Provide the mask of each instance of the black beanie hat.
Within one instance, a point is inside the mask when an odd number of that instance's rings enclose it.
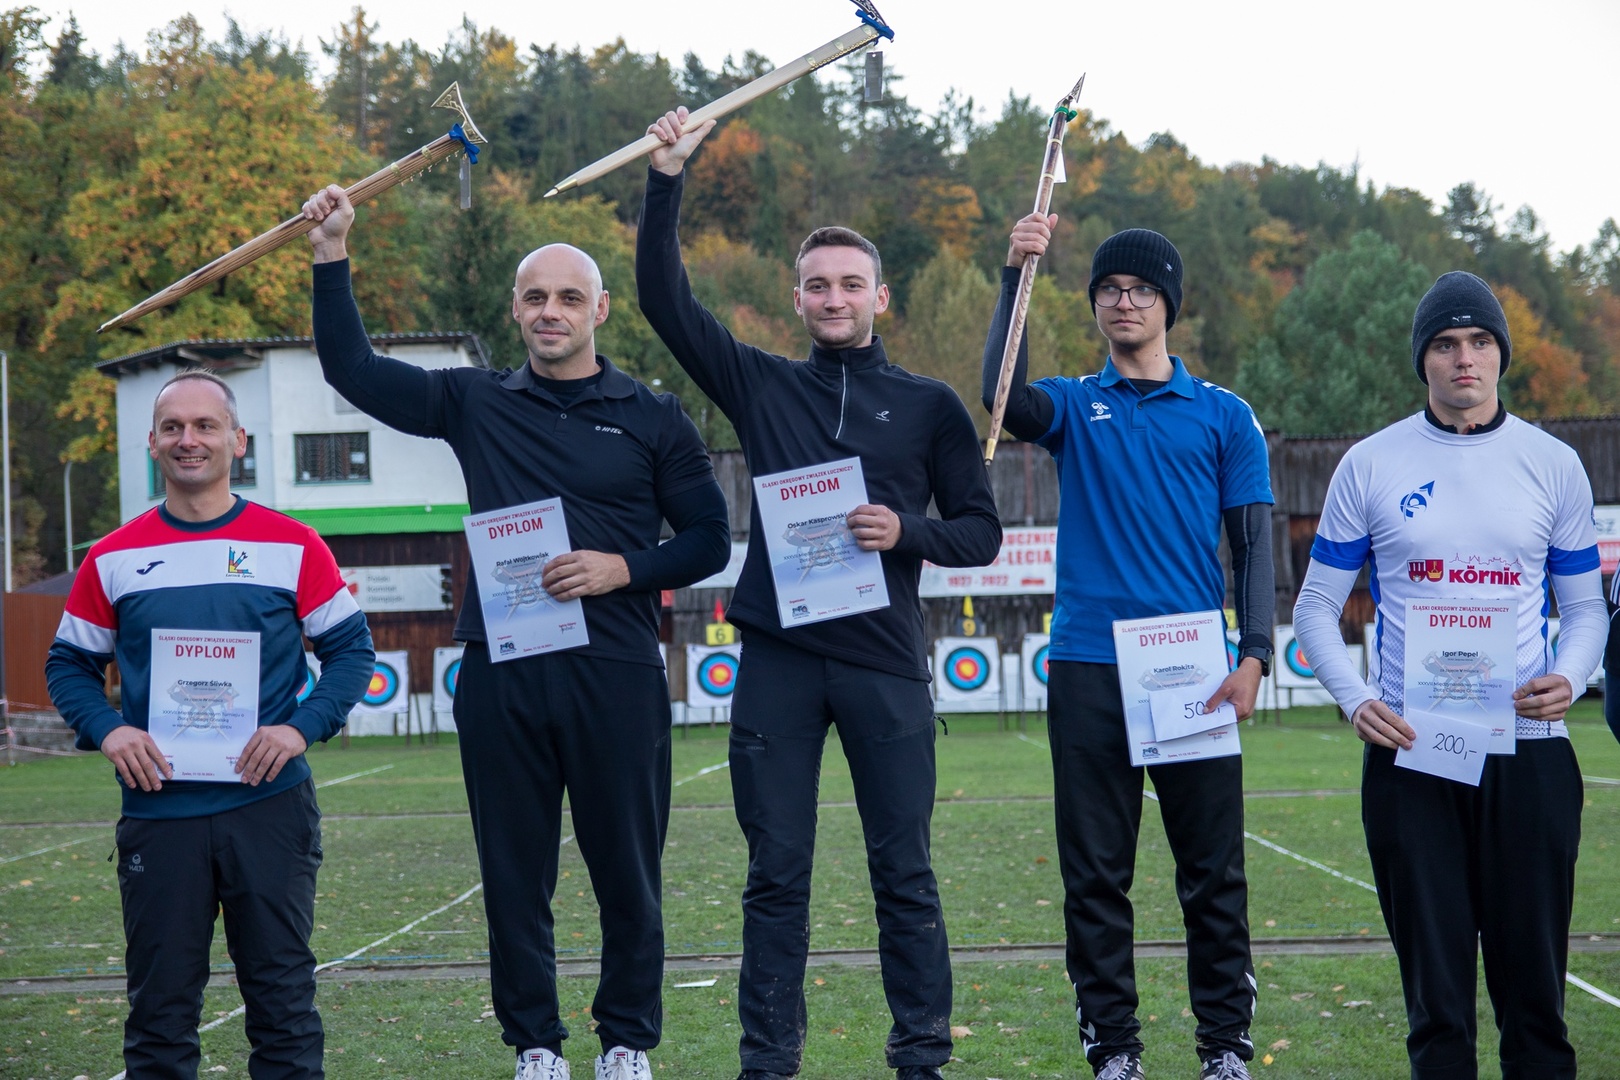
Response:
[[[1139,278],[1161,289],[1168,308],[1166,330],[1174,326],[1181,305],[1183,266],[1179,252],[1167,238],[1152,230],[1137,228],[1116,233],[1099,246],[1093,256],[1090,282],[1088,291],[1094,316],[1096,307],[1095,293],[1101,279],[1113,274],[1128,274]]]
[[[1418,378],[1427,385],[1423,360],[1428,344],[1440,332],[1455,327],[1477,327],[1488,331],[1495,337],[1500,349],[1501,361],[1499,376],[1507,371],[1512,351],[1505,312],[1485,281],[1469,272],[1453,271],[1441,276],[1421,300],[1414,315],[1412,334],[1412,363]]]

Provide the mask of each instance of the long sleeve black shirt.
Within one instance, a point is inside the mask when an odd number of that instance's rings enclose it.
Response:
[[[807,361],[793,361],[740,342],[693,296],[680,254],[677,217],[683,180],[650,170],[637,244],[636,271],[640,306],[652,326],[697,385],[731,419],[753,477],[794,470],[854,456],[861,459],[869,502],[893,509],[902,522],[899,543],[881,556],[890,605],[883,609],[788,629],[780,625],[767,549],[757,506],[752,510],[749,549],[729,613],[730,620],[746,630],[773,635],[810,652],[920,680],[929,679],[918,588],[923,559],[944,566],[976,566],[991,563],[1000,549],[1001,529],[972,421],[950,386],[890,364],[880,338],[865,348],[830,350],[813,344]],[[931,499],[940,517],[927,516]]]
[[[626,588],[582,600],[590,642],[577,653],[648,664],[661,664],[657,649],[660,590],[688,585],[722,569],[729,557],[730,535],[725,502],[699,434],[673,394],[656,394],[598,355],[602,378],[586,385],[570,383],[561,398],[526,362],[508,372],[461,367],[429,371],[374,353],[352,296],[347,260],[314,266],[313,323],[317,351],[326,381],[361,411],[406,434],[444,439],[457,454],[473,514],[555,497],[562,498],[572,548],[623,555],[632,579]],[[475,578],[470,580],[455,631],[457,641],[486,641]],[[667,520],[676,535],[660,546],[661,522]]]

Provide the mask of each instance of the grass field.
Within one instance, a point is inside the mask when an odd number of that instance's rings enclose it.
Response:
[[[109,1077],[118,1071],[124,1001],[120,992],[15,992],[17,981],[122,976],[117,882],[109,862],[118,795],[104,759],[89,756],[36,762],[0,772],[0,985],[0,1077]],[[323,962],[347,956],[382,969],[487,959],[477,870],[454,739],[426,746],[372,738],[310,752],[326,822],[314,949]],[[1250,914],[1255,939],[1384,936],[1377,906],[1360,827],[1359,742],[1325,710],[1293,710],[1284,726],[1244,727]],[[961,947],[1060,943],[1062,892],[1053,855],[1050,761],[1038,719],[1024,732],[1003,730],[993,717],[959,718],[940,742],[934,849],[951,941]],[[1264,1056],[1256,1075],[1379,1078],[1405,1076],[1404,1018],[1394,960],[1389,954],[1261,955],[1256,960],[1263,995],[1253,1035]],[[328,1029],[328,1074],[338,1077],[510,1076],[510,1055],[489,1012],[488,982],[480,978],[380,978],[365,971],[324,975],[319,1000]],[[730,804],[725,730],[700,728],[674,737],[675,806],[665,859],[666,935],[670,954],[732,954],[739,949],[744,850]],[[963,1029],[948,1078],[1089,1077],[1080,1059],[1061,959],[957,962],[954,1024]],[[835,738],[827,746],[812,911],[814,949],[872,949],[876,931],[848,771]],[[1620,933],[1620,782],[1620,750],[1591,703],[1581,703],[1571,730],[1588,784],[1574,929],[1586,935]],[[876,969],[829,966],[812,970],[806,1079],[880,1076],[888,1018]],[[735,972],[671,971],[666,979],[666,1043],[653,1055],[659,1076],[728,1079],[736,1074]],[[1138,964],[1149,1076],[1196,1076],[1182,959],[1144,959]],[[1177,941],[1182,936],[1171,862],[1154,802],[1145,807],[1134,899],[1139,941]],[[1620,1077],[1620,1009],[1571,987],[1566,1010],[1585,1076]],[[589,960],[600,946],[594,899],[578,850],[565,843],[556,907],[560,956]],[[561,982],[576,1076],[596,1050],[587,1030],[594,979],[574,976]],[[204,1034],[205,1070],[246,1076],[246,1044],[238,1017]],[[1620,997],[1620,952],[1577,952],[1571,973]],[[1481,994],[1481,1076],[1495,1077],[1493,1022]],[[204,1018],[231,1013],[241,998],[228,985],[209,992]],[[214,950],[217,971],[230,971],[221,939]],[[675,988],[713,975],[713,986]]]

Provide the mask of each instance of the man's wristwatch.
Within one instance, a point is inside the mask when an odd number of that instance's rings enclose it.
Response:
[[[1240,650],[1238,658],[1239,662],[1247,658],[1254,658],[1259,660],[1262,670],[1262,678],[1267,677],[1270,673],[1273,654],[1270,648],[1262,646],[1250,646]]]

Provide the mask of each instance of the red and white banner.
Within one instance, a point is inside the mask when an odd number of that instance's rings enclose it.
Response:
[[[924,562],[919,589],[921,597],[987,596],[995,595],[1054,594],[1056,582],[1055,558],[1057,535],[1056,527],[1005,529],[1001,548],[995,561],[990,566],[973,568],[950,568]]]
[[[1620,506],[1597,506],[1593,516],[1600,558],[1601,573],[1605,576],[1614,574],[1620,566]]]

